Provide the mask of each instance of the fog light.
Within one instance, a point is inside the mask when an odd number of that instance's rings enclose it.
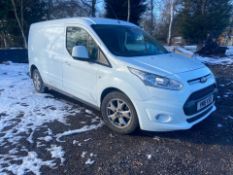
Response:
[[[167,123],[171,121],[171,116],[170,116],[166,114],[158,114],[155,118],[158,122],[163,123]]]

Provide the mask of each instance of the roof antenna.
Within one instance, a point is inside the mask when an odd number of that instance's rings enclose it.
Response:
[[[115,18],[118,22],[120,24],[121,21],[119,19],[115,11],[112,7],[112,5],[108,4]]]

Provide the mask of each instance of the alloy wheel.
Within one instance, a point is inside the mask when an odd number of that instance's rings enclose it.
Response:
[[[126,102],[120,99],[111,99],[107,105],[107,116],[110,122],[115,126],[119,128],[123,128],[127,127],[130,123],[132,118],[131,115],[131,111],[129,107]]]

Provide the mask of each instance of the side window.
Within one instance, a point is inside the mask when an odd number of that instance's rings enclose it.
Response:
[[[103,52],[99,50],[99,54],[97,62],[101,64],[106,66],[110,66],[110,64],[106,57],[103,53]]]
[[[77,27],[67,27],[66,46],[69,53],[72,54],[72,50],[74,46],[76,46],[80,45],[85,46],[88,50],[88,54],[89,52],[90,59],[97,60],[98,58],[98,47],[94,40],[92,38],[84,29]]]
[[[98,47],[98,46],[93,39],[88,33],[88,32],[81,28],[77,27],[67,27],[66,38],[66,48],[70,55],[72,55],[72,50],[74,46],[76,46],[80,45],[85,46],[88,50],[88,54],[89,52],[90,59],[94,60],[95,62],[106,66],[110,66],[110,64],[105,56],[102,52]]]

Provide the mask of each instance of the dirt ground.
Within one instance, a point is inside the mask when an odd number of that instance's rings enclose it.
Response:
[[[49,147],[54,144],[61,146],[64,150],[64,163],[53,169],[43,166],[41,169],[42,174],[58,175],[95,174],[117,175],[140,174],[152,175],[156,174],[171,175],[185,175],[189,174],[196,175],[202,174],[219,175],[233,175],[233,65],[217,65],[213,66],[209,66],[216,75],[219,92],[216,103],[218,110],[208,118],[191,129],[186,131],[182,131],[166,133],[162,133],[138,131],[132,135],[120,135],[113,132],[104,126],[94,130],[77,134],[71,135],[61,138],[63,142],[59,142],[55,139],[40,143],[44,146],[38,147],[35,141],[33,144],[24,140],[20,143],[30,150],[36,151],[39,157],[43,158],[43,160],[50,159],[50,155],[44,151],[44,148]],[[89,114],[84,111],[79,113],[78,116],[71,116],[68,122],[71,125],[65,125],[59,122],[55,122],[47,124],[37,129],[31,139],[36,141],[39,137],[43,137],[43,134],[49,127],[53,133],[60,133],[68,129],[74,129],[78,127],[83,123],[93,123],[93,116],[100,114],[89,107],[89,109],[94,112]],[[51,92],[56,98],[64,100],[79,106],[88,107],[80,103],[58,94]],[[9,148],[1,148],[0,152],[7,152]],[[57,158],[58,164],[60,160]]]

